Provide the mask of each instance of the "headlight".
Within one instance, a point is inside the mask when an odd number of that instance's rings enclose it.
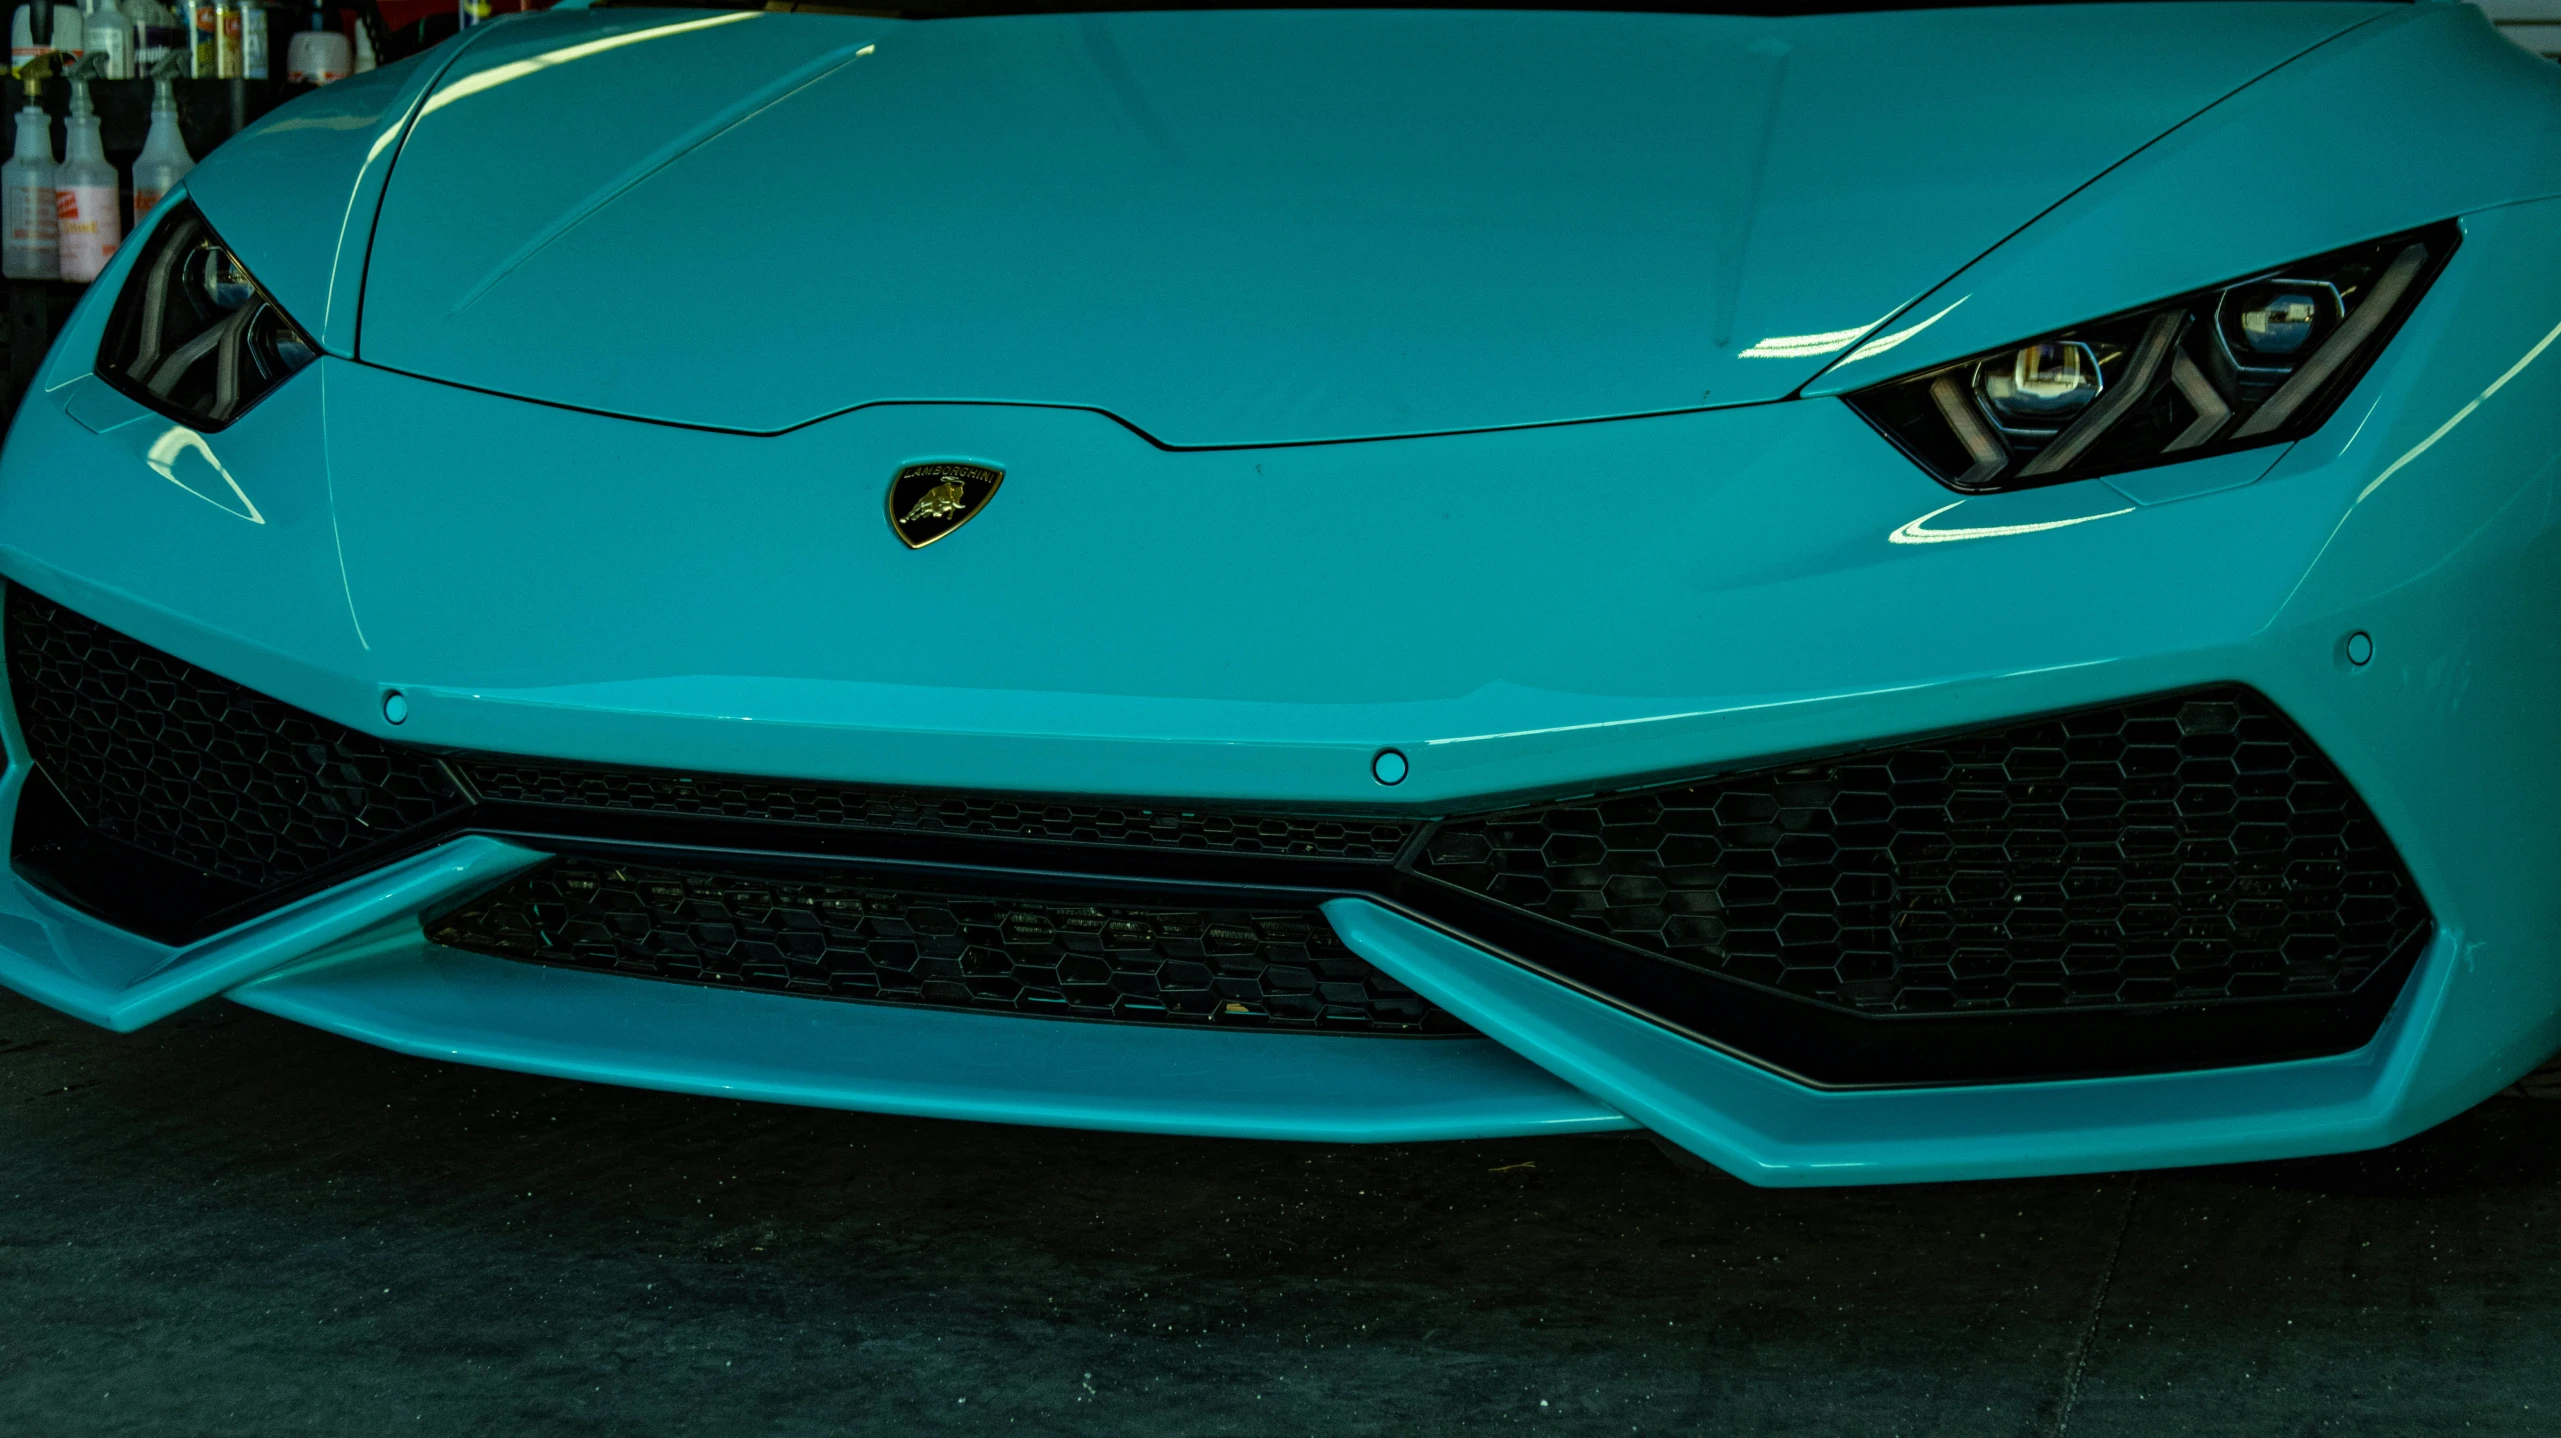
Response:
[[[2456,245],[2459,231],[2448,223],[2344,249],[2134,312],[2116,315],[1851,393],[1847,402],[1944,484],[1971,493],[2029,488],[2298,439],[2322,424],[2414,306]]]
[[[159,412],[209,431],[226,426],[283,380],[316,358],[317,346],[268,295],[192,204],[183,204],[163,218],[117,296],[97,359],[96,374]]]

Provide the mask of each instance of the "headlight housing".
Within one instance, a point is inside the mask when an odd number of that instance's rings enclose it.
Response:
[[[2075,326],[1851,393],[1847,402],[1942,483],[1967,494],[2022,489],[2183,461],[2300,438],[2324,422],[2421,297],[2460,239],[2456,225],[2446,223],[2350,247],[2137,310]]]
[[[149,407],[204,431],[222,429],[316,356],[319,348],[257,282],[191,203],[180,205],[162,219],[117,296],[95,366],[98,376]]]

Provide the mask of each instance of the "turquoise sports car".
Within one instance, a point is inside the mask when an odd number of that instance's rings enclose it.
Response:
[[[507,20],[282,107],[207,160],[118,254],[49,357],[0,457],[9,874],[0,880],[0,984],[121,1030],[214,995],[414,1055],[616,1083],[881,1112],[1176,1133],[1379,1142],[1637,1129],[1761,1185],[1929,1180],[2228,1161],[2384,1145],[2480,1101],[2561,1045],[2561,356],[2561,77],[2463,4],[2278,0],[1925,8],[1779,0],[1461,9],[890,0],[893,9],[572,7]]]

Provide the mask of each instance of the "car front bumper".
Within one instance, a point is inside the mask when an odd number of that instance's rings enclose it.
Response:
[[[0,982],[120,1029],[213,993],[414,1053],[693,1091],[1013,1121],[1343,1140],[1647,1126],[1758,1183],[1851,1183],[2077,1171],[2327,1152],[2388,1142],[2459,1112],[2561,1045],[2560,756],[2553,745],[2561,384],[2548,360],[2561,282],[2518,256],[2547,253],[2561,220],[2543,203],[2471,217],[2456,263],[2334,422],[2295,447],[1957,505],[1831,400],[1509,432],[1265,451],[1165,451],[1096,413],[1010,406],[882,405],[774,437],[671,430],[520,403],[326,359],[220,436],[187,436],[75,373],[28,400],[0,468],[0,572],[104,623],[355,730],[412,746],[819,780],[1431,815],[1705,775],[2226,681],[2265,693],[2330,757],[2388,832],[2435,917],[2434,935],[2371,1041],[2348,1053],[2242,1067],[2045,1082],[1827,1091],[1696,1042],[1384,905],[1346,893],[1325,909],[1347,945],[1487,1036],[1433,1043],[1183,1032],[838,1005],[524,968],[427,945],[417,916],[535,861],[520,843],[471,834],[182,948],[148,944],[11,879],[0,896]],[[984,458],[1016,476],[963,542],[889,556],[873,478],[919,458]],[[1385,746],[1410,756],[1410,778],[1383,791],[1369,762]],[[11,709],[9,807],[29,769]]]

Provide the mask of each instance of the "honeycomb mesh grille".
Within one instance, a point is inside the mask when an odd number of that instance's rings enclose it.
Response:
[[[1316,908],[1187,908],[1077,903],[920,889],[873,877],[763,875],[627,865],[570,856],[520,877],[426,926],[436,943],[510,958],[721,986],[833,998],[1131,1022],[1391,1035],[1464,1034],[1459,1022],[1348,951]]]
[[[1419,872],[1661,956],[1822,1003],[1873,1013],[1988,1011],[2343,994],[2424,938],[2432,920],[2384,832],[2331,764],[2262,696],[2231,688],[2119,706],[1831,761],[1447,822],[1426,841]]]
[[[23,733],[34,758],[90,828],[165,858],[261,891],[275,889],[370,850],[389,849],[464,808],[466,802],[436,760],[399,749],[239,686],[96,623],[21,587],[10,587],[6,617],[9,675]]]
[[[1167,848],[1381,862],[1393,861],[1420,825],[1412,821],[1184,811],[1102,803],[915,791],[541,763],[475,756],[458,762],[472,788],[490,801],[564,808],[735,819],[846,829],[972,836],[1140,848]]]

